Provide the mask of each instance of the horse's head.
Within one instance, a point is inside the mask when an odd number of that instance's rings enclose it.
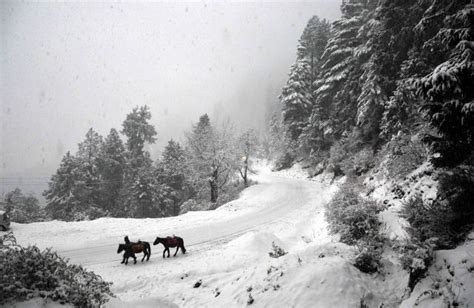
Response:
[[[156,237],[155,242],[154,240],[153,245],[156,245],[162,242],[162,238],[158,237]]]
[[[125,245],[123,244],[119,244],[118,248],[117,253],[119,253],[125,250]]]

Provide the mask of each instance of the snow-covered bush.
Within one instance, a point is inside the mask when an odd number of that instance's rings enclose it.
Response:
[[[401,254],[400,261],[403,268],[409,272],[409,276],[408,287],[411,292],[418,281],[423,277],[427,270],[433,259],[433,248],[434,246],[431,240],[423,242],[418,241],[415,239],[400,246],[395,247]]]
[[[360,139],[360,132],[355,130],[347,136],[343,138],[332,145],[329,152],[329,166],[336,175],[340,174],[351,175],[361,175],[366,173],[374,167],[374,154],[371,147],[363,144]]]
[[[373,238],[378,235],[380,223],[377,216],[381,208],[375,201],[362,197],[360,194],[361,189],[358,184],[348,181],[335,196],[332,201],[326,205],[326,217],[329,224],[329,231],[334,234],[337,233],[341,235],[340,241],[347,244],[352,245],[362,238]]]
[[[422,164],[428,158],[428,148],[417,135],[405,134],[400,133],[392,138],[383,148],[378,155],[382,161],[383,171],[388,178],[397,179],[403,178]]]
[[[280,155],[276,160],[274,170],[277,171],[278,171],[290,168],[294,163],[296,158],[296,156],[294,153],[290,152],[284,152],[286,153]]]
[[[44,219],[44,214],[40,206],[37,198],[32,195],[25,195],[18,187],[12,191],[7,193],[5,197],[6,205],[6,209],[9,214],[11,221],[22,223],[28,223],[32,222],[41,221]]]
[[[431,204],[427,204],[423,202],[422,198],[418,196],[405,203],[402,214],[410,224],[409,232],[412,237],[420,241],[425,241],[431,238],[437,238],[437,248],[450,248],[455,246],[471,229],[474,224],[474,210],[472,206],[472,200],[474,200],[474,182],[472,174],[464,170],[457,168],[451,172],[447,172],[439,177],[439,186],[437,199]]]
[[[270,253],[269,251],[269,256],[273,258],[278,258],[288,253],[282,248],[277,245],[273,242],[272,243],[272,249],[273,249]]]
[[[17,245],[12,233],[2,236],[0,243],[0,266],[1,270],[0,285],[0,304],[22,301],[37,297],[47,298],[62,303],[69,303],[79,307],[98,307],[108,301],[108,297],[113,295],[110,289],[111,283],[103,281],[101,277],[76,265],[70,264],[66,260],[50,249],[42,250],[35,246],[22,247]]]
[[[360,247],[360,250],[354,261],[354,266],[364,273],[372,273],[377,272],[381,265],[380,261],[381,259],[381,249],[371,245],[365,247],[363,246]]]

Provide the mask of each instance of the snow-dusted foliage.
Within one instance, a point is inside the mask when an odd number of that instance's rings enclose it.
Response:
[[[41,250],[36,246],[23,247],[17,244],[11,232],[1,236],[0,243],[1,276],[0,283],[0,304],[5,304],[11,302],[16,302],[39,297],[56,301],[62,304],[69,303],[77,307],[99,307],[105,303],[112,294],[110,290],[111,283],[103,281],[101,277],[90,271],[86,271],[83,267],[72,264],[50,249]]]
[[[6,207],[5,209],[10,217],[11,221],[21,223],[28,223],[44,219],[43,211],[40,207],[38,199],[31,195],[24,195],[22,191],[18,188],[17,188],[10,192],[5,195]]]
[[[231,128],[227,126],[218,129],[212,126],[209,118],[206,114],[201,116],[198,123],[193,127],[193,131],[187,135],[187,147],[189,155],[189,169],[191,172],[191,181],[194,189],[200,198],[203,194],[210,194],[210,201],[213,203],[217,202],[218,197],[224,186],[232,181],[236,174],[239,158]]]
[[[340,234],[340,241],[347,244],[355,244],[362,239],[375,237],[378,233],[379,226],[380,224],[377,217],[377,213],[382,209],[374,200],[367,200],[360,196],[360,187],[355,183],[350,181],[342,186],[340,191],[326,207],[326,215],[329,225],[329,230],[334,233]]]
[[[355,98],[360,91],[358,82],[361,60],[366,56],[357,49],[365,40],[362,29],[369,16],[370,9],[367,3],[360,1],[346,1],[341,7],[343,15],[341,19],[334,22],[331,29],[331,34],[321,59],[321,68],[313,83],[314,91],[314,100],[309,120],[303,132],[301,142],[311,152],[327,151],[335,138],[339,138],[343,133],[351,130],[355,123],[355,117],[356,103]]]
[[[311,109],[313,99],[312,94],[312,76],[311,67],[307,59],[299,59],[290,69],[289,78],[285,87],[283,88],[282,93],[279,97],[283,106],[282,108],[283,122],[287,125],[290,138],[294,140],[298,139],[306,122],[306,118]]]
[[[123,184],[126,165],[126,157],[125,148],[116,129],[111,129],[108,136],[105,138],[104,143],[99,161],[101,195],[102,201],[102,206],[105,211],[113,215],[115,215],[120,212],[120,194]]]
[[[428,139],[435,151],[441,154],[437,162],[444,165],[452,165],[460,162],[471,154],[474,148],[474,92],[472,88],[474,81],[474,35],[473,31],[474,7],[471,3],[453,14],[446,17],[444,21],[444,25],[433,38],[425,44],[433,47],[445,45],[448,49],[442,63],[438,65],[426,76],[417,80],[415,84],[417,91],[425,100],[422,107],[427,113],[431,125],[436,128],[439,135],[433,135]]]

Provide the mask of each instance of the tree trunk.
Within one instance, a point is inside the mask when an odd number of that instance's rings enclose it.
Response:
[[[215,203],[216,201],[217,203],[218,193],[218,185],[217,181],[218,177],[218,171],[217,169],[213,171],[212,176],[209,180],[211,195],[211,202]]]

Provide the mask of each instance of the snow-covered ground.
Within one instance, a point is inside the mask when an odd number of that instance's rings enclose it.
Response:
[[[308,180],[304,171],[298,166],[284,172],[271,172],[269,166],[260,163],[257,167],[258,173],[253,178],[258,184],[246,189],[238,200],[229,203],[214,211],[190,212],[178,217],[155,219],[117,219],[105,218],[92,221],[67,223],[57,221],[29,224],[13,224],[12,228],[19,243],[23,245],[36,244],[41,248],[52,247],[75,263],[79,263],[102,276],[105,280],[113,282],[112,290],[118,297],[107,303],[108,307],[241,307],[250,304],[257,307],[359,307],[361,298],[370,307],[378,307],[382,303],[387,307],[398,307],[406,286],[408,277],[407,273],[400,270],[394,258],[387,257],[384,263],[384,274],[365,275],[351,265],[356,249],[337,242],[328,234],[324,217],[324,206],[337,190],[337,183],[331,184],[327,181],[318,179]],[[152,255],[149,262],[125,265],[120,264],[121,256],[116,253],[117,246],[127,234],[131,240],[153,241],[156,236],[165,236],[174,234],[184,237],[187,252],[184,256],[180,251],[177,257],[162,259],[162,246],[152,246]],[[272,242],[288,253],[278,258],[271,258]]]

